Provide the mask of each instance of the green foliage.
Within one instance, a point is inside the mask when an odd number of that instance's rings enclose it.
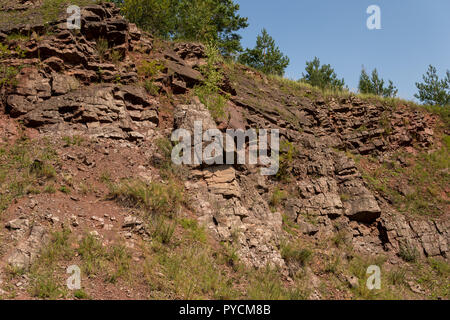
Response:
[[[250,285],[248,291],[248,298],[251,300],[304,300],[308,298],[307,292],[296,287],[290,288],[285,287],[277,270],[269,267],[264,268],[266,269],[255,272],[250,281]]]
[[[53,21],[57,19],[60,14],[62,14],[64,8],[70,5],[77,5],[79,6],[92,4],[92,0],[44,0],[41,7],[39,8],[39,12],[43,19],[44,19],[44,23]]]
[[[95,238],[94,236],[89,234],[83,237],[79,243],[79,246],[77,250],[83,262],[82,269],[83,273],[89,277],[91,277],[97,273],[101,269],[104,256],[106,255],[106,251],[103,247],[100,241]]]
[[[56,171],[52,165],[48,163],[38,160],[34,160],[32,164],[30,165],[29,170],[30,174],[34,174],[37,178],[44,178],[48,179],[52,178],[56,176]]]
[[[288,196],[286,192],[282,190],[277,187],[276,186],[273,192],[269,203],[274,209],[278,207],[282,202],[282,201],[286,200]]]
[[[12,201],[29,193],[37,193],[41,185],[45,185],[46,182],[52,179],[56,176],[56,171],[52,163],[56,157],[56,152],[50,145],[42,146],[26,138],[20,138],[12,145],[5,145],[0,150],[0,213],[9,206]]]
[[[404,284],[406,280],[406,271],[403,269],[397,269],[390,271],[388,274],[388,279],[389,283],[395,286],[398,286]]]
[[[155,96],[160,92],[160,88],[156,85],[155,84],[152,79],[146,79],[144,82],[144,87],[149,94]]]
[[[446,189],[450,182],[450,175],[448,171],[450,164],[450,159],[449,155],[450,147],[450,140],[449,136],[444,136],[442,140],[442,145],[431,152],[422,152],[415,156],[408,154],[401,153],[393,156],[403,156],[409,165],[405,166],[400,166],[394,161],[391,167],[385,164],[368,169],[365,164],[359,165],[360,169],[363,173],[363,177],[373,189],[381,193],[392,202],[398,211],[406,213],[421,215],[431,215],[438,216],[445,212],[445,208],[450,203],[447,197]],[[403,186],[407,186],[408,192],[400,192]]]
[[[217,121],[222,118],[226,115],[225,111],[225,107],[228,99],[217,92],[209,90],[209,88],[205,86],[199,86],[195,88],[195,93],[199,98],[202,103],[208,108],[213,119]]]
[[[216,120],[225,117],[225,106],[228,100],[228,97],[221,94],[220,85],[222,84],[224,77],[223,71],[221,69],[221,64],[223,63],[223,59],[220,54],[218,48],[213,44],[211,43],[206,46],[207,63],[201,67],[201,71],[205,79],[203,84],[194,88],[194,92],[199,98],[202,103],[207,107],[210,112],[212,117]]]
[[[190,234],[193,240],[205,243],[207,238],[205,228],[199,225],[197,221],[198,220],[184,218],[180,220],[180,225],[185,229],[190,231]]]
[[[158,240],[163,244],[169,244],[174,234],[177,225],[175,221],[173,222],[168,221],[168,220],[163,217],[159,216],[155,217],[151,222],[153,229],[153,237]]]
[[[119,278],[129,276],[129,271],[131,267],[131,254],[127,250],[126,246],[118,244],[120,245],[115,245],[110,248],[106,255],[106,259],[109,263],[113,265],[114,267],[107,270],[106,281],[112,283],[116,283]]]
[[[347,245],[348,239],[347,235],[344,231],[340,230],[341,231],[336,232],[331,239],[332,241],[338,248],[344,245]]]
[[[66,147],[73,146],[81,146],[85,140],[82,136],[76,135],[72,136],[64,136],[62,139],[65,144],[64,146]]]
[[[297,156],[298,152],[295,147],[292,143],[286,140],[282,140],[280,145],[279,168],[278,173],[277,171],[276,177],[278,180],[288,182],[291,177],[291,171],[294,158]]]
[[[56,190],[53,184],[51,184],[47,185],[44,189],[44,192],[49,194],[53,194],[56,193]]]
[[[138,73],[140,76],[147,77],[153,77],[155,76],[165,68],[164,64],[161,61],[157,60],[152,60],[150,61],[143,61],[139,67],[138,68]]]
[[[152,60],[150,61],[143,61],[138,68],[138,73],[140,76],[145,78],[143,83],[144,87],[149,94],[154,95],[158,95],[160,88],[154,84],[154,81],[153,77],[157,76],[165,67],[161,61],[157,60]]]
[[[400,246],[398,255],[401,258],[406,262],[416,262],[419,257],[419,253],[417,249],[412,244],[408,243],[401,243]]]
[[[97,52],[99,56],[101,62],[104,62],[105,59],[108,51],[109,47],[108,41],[104,38],[101,37],[96,40],[96,46]]]
[[[9,57],[11,54],[11,50],[10,52],[9,48],[7,44],[0,43],[0,59],[3,59]]]
[[[426,104],[444,106],[450,106],[450,70],[446,70],[446,77],[440,80],[437,74],[436,68],[429,64],[428,72],[423,76],[423,83],[416,83],[416,87],[420,91],[414,96],[422,102]]]
[[[105,277],[105,281],[112,283],[116,283],[119,278],[128,277],[131,266],[131,256],[124,245],[118,244],[105,248],[99,240],[94,236],[90,234],[86,234],[79,242],[77,252],[81,258],[83,275],[84,274],[91,278],[99,274],[103,274]]]
[[[176,252],[171,250],[161,252],[157,258],[158,265],[165,276],[164,279],[159,280],[159,286],[168,288],[171,292],[182,299],[196,299],[209,297],[215,299],[229,299],[235,296],[233,286],[233,282],[229,280],[229,275],[219,268],[212,249],[203,244],[183,246],[182,250]],[[155,266],[152,265],[147,268],[149,274],[153,274]],[[154,277],[148,280],[151,285],[155,284]]]
[[[322,89],[341,90],[343,89],[345,84],[343,79],[339,80],[333,68],[329,64],[320,66],[320,59],[316,57],[311,61],[307,61],[305,70],[307,74],[303,74],[301,80],[311,85]]]
[[[443,276],[448,278],[450,275],[450,266],[448,262],[439,258],[429,258],[428,262],[432,268],[432,269],[436,271],[438,275]]]
[[[8,40],[6,41],[25,41],[30,40],[31,37],[29,36],[18,33],[11,33],[10,35],[9,33],[6,39]],[[0,46],[1,47],[1,44]],[[0,50],[1,52],[1,49]]]
[[[71,192],[70,188],[67,186],[61,186],[59,189],[59,191],[65,194],[70,194]]]
[[[184,179],[187,173],[187,169],[180,165],[175,165],[172,160],[172,153],[173,145],[169,138],[161,138],[156,140],[156,145],[160,154],[152,159],[152,165],[159,169],[160,176],[164,179],[171,180],[175,179],[177,180]]]
[[[290,61],[288,57],[284,55],[276,45],[274,39],[267,33],[266,29],[262,29],[261,35],[257,36],[256,46],[252,49],[247,48],[244,53],[239,56],[239,62],[254,68],[266,74],[272,74],[282,76]]]
[[[55,300],[62,297],[65,293],[64,289],[50,272],[43,271],[43,272],[37,275],[33,280],[31,291],[32,296],[36,297],[40,299],[48,299]]]
[[[30,266],[30,278],[31,280],[30,293],[34,296],[41,299],[55,299],[63,297],[66,293],[66,291],[55,276],[55,272],[58,267],[58,262],[62,260],[67,261],[71,259],[74,253],[70,246],[70,231],[66,230],[52,233],[50,242],[45,248],[41,250],[40,254],[36,261]]]
[[[235,32],[248,26],[247,19],[238,15],[239,5],[235,4],[232,0],[124,0],[122,8],[124,15],[131,21],[135,23],[144,30],[148,31],[157,36],[170,39],[180,39],[205,42],[212,41],[216,43],[220,49],[221,53],[228,56],[242,49],[240,43],[241,36]]]
[[[339,256],[331,256],[333,257],[329,257],[324,267],[324,272],[327,273],[331,274],[335,274],[338,272],[341,262],[341,260]]]
[[[118,65],[119,65],[122,60],[123,60],[123,56],[121,52],[118,50],[112,50],[111,53],[111,60],[113,64]]]
[[[142,77],[144,77],[143,83],[144,87],[148,93],[155,96],[159,93],[160,89],[157,85],[155,85],[153,77],[157,76],[165,67],[163,63],[158,60],[153,60],[149,61],[143,61],[139,67],[138,65],[138,74]]]
[[[398,91],[391,80],[389,80],[389,83],[386,87],[384,79],[380,79],[376,68],[372,72],[371,77],[366,73],[365,69],[362,69],[358,88],[360,93],[365,94],[372,94],[385,97],[395,97]]]
[[[286,243],[282,243],[281,246],[281,255],[284,259],[288,261],[297,263],[302,266],[305,266],[307,262],[311,259],[312,255],[312,251],[306,248],[301,248],[297,245],[293,245],[293,244],[288,242]]]
[[[143,209],[149,214],[164,215],[173,215],[177,213],[184,201],[184,196],[183,189],[178,182],[171,180],[165,183],[153,182],[147,183],[137,180],[124,180],[117,184],[110,184],[110,192],[109,197],[120,201],[128,205],[139,207]]]
[[[90,296],[82,289],[78,289],[80,290],[75,290],[74,292],[74,296],[76,299],[85,300],[89,300],[90,298]]]
[[[20,68],[17,68],[13,66],[8,66],[4,64],[0,64],[0,89],[5,86],[16,86],[17,82],[15,78],[20,71]]]

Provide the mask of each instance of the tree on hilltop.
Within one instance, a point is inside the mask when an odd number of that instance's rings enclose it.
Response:
[[[336,74],[334,70],[330,64],[322,65],[321,67],[319,58],[315,57],[312,61],[307,61],[305,70],[307,74],[302,74],[302,78],[301,81],[308,83],[313,86],[323,89],[342,90],[345,85],[344,79],[338,79]]]
[[[261,71],[266,74],[273,74],[282,76],[290,61],[288,57],[283,54],[280,49],[276,46],[275,41],[268,33],[266,29],[263,29],[260,35],[257,36],[256,45],[253,49],[247,48],[244,53],[240,55],[238,60],[242,63]]]

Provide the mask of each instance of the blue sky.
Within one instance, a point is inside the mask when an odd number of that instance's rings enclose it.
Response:
[[[411,100],[416,91],[415,82],[421,80],[430,63],[436,67],[440,76],[445,75],[445,70],[450,69],[450,0],[235,0],[240,6],[240,15],[248,17],[250,26],[239,33],[243,36],[242,43],[244,47],[254,47],[256,39],[262,28],[266,28],[282,51],[290,58],[290,64],[286,71],[285,77],[298,79],[304,71],[306,61],[312,60],[316,55],[324,64],[332,64],[339,78],[343,78],[350,89],[354,90],[357,86],[362,66],[370,71],[375,67],[384,79],[391,79],[399,90],[399,96]],[[368,30],[366,26],[368,15],[365,9],[374,4],[381,8],[381,30]]]

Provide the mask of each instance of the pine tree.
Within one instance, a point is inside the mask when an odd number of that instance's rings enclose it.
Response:
[[[370,78],[368,74],[363,67],[361,74],[358,88],[360,93],[367,94],[372,94],[385,97],[394,97],[397,95],[398,91],[391,80],[388,81],[388,85],[386,87],[384,79],[379,77],[377,69],[373,69],[372,73]]]
[[[255,48],[251,49],[247,48],[244,53],[239,56],[239,62],[250,66],[267,74],[283,75],[286,68],[289,64],[290,61],[288,57],[284,55],[276,45],[274,40],[264,28],[259,36],[258,34]]]
[[[302,78],[301,80],[321,89],[325,89],[342,90],[345,85],[344,79],[339,80],[333,68],[329,64],[320,66],[320,62],[319,58],[315,57],[312,61],[307,61],[305,70],[307,74],[302,74]]]
[[[450,106],[450,72],[448,69],[446,72],[446,77],[440,80],[437,74],[436,68],[429,64],[428,72],[423,76],[423,83],[416,83],[416,87],[418,88],[419,92],[414,96],[418,99],[423,103],[427,104],[443,106]]]
[[[212,42],[216,43],[223,55],[229,56],[242,50],[240,42],[241,36],[235,32],[248,26],[247,19],[238,15],[239,5],[234,3],[233,0],[123,0],[122,10],[125,16],[131,21],[135,23],[141,28],[159,37],[171,39],[180,39],[193,41]]]

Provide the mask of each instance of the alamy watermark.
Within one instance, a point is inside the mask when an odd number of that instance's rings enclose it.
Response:
[[[367,19],[366,24],[367,28],[370,30],[380,30],[381,28],[381,10],[379,6],[377,5],[371,5],[367,8],[366,13],[370,15]]]
[[[366,285],[369,290],[373,290],[375,289],[380,290],[381,288],[381,271],[380,267],[375,265],[372,265],[367,268],[366,274],[370,275],[366,281]]]
[[[67,268],[66,273],[70,274],[70,277],[67,279],[66,284],[68,289],[71,290],[80,290],[81,288],[81,272],[80,268],[76,265],[72,265]]]
[[[68,7],[66,12],[70,15],[67,19],[67,28],[70,30],[79,29],[77,30],[81,29],[81,12],[80,7],[75,5],[72,5]]]
[[[224,133],[217,129],[209,129],[203,132],[203,121],[195,121],[194,125],[193,138],[191,132],[185,129],[178,129],[173,132],[171,140],[178,143],[172,150],[172,160],[175,165],[199,165],[203,163],[210,165],[221,165],[225,164],[232,165],[243,165],[245,164],[266,166],[261,169],[261,175],[276,175],[279,169],[279,129],[271,129],[269,134],[268,130],[264,129],[249,129],[245,131],[241,129],[234,130],[229,129]],[[246,141],[248,141],[248,158],[247,155]]]

